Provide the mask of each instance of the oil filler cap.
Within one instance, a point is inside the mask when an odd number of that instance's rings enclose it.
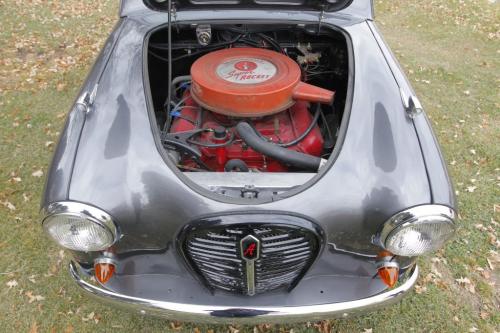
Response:
[[[191,89],[191,95],[201,106],[211,111],[229,116],[242,117],[258,117],[278,113],[292,106],[296,100],[301,100],[329,104],[333,103],[334,92],[305,83],[300,81],[301,73],[299,65],[287,56],[273,51],[257,48],[230,48],[212,52],[197,59],[191,67],[192,84]]]

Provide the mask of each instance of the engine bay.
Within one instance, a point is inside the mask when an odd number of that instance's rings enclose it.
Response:
[[[239,179],[245,174],[259,175],[268,174],[280,175],[301,173],[313,176],[321,171],[335,148],[345,107],[348,78],[348,61],[345,37],[336,30],[304,25],[267,26],[263,25],[181,25],[172,30],[172,77],[170,82],[166,75],[168,71],[168,46],[165,28],[151,34],[148,46],[148,75],[157,124],[161,135],[161,141],[169,157],[179,170],[193,179],[219,179],[201,174],[239,174]],[[230,191],[220,189],[209,181],[211,190],[227,195]],[[304,177],[296,177],[303,182]]]

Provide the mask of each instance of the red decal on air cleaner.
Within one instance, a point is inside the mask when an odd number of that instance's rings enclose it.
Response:
[[[256,63],[252,61],[251,61],[243,60],[245,61],[240,61],[234,64],[235,69],[242,71],[250,71],[254,70],[258,67]]]
[[[222,63],[217,67],[216,72],[218,76],[227,81],[232,83],[249,84],[255,84],[267,81],[276,75],[277,69],[275,65],[269,61],[263,59],[253,58],[241,58],[239,59],[232,59]]]

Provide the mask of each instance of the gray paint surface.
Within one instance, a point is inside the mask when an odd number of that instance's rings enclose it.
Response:
[[[214,199],[203,195],[186,185],[165,162],[152,129],[144,78],[143,45],[147,33],[165,22],[165,14],[138,7],[138,0],[124,0],[121,12],[130,15],[120,21],[84,86],[83,91],[99,82],[93,109],[85,116],[76,150],[63,143],[71,126],[66,127],[55,155],[42,205],[67,198],[97,206],[110,214],[118,224],[122,237],[114,248],[123,271],[118,272],[124,282],[110,287],[139,295],[148,292],[147,285],[139,284],[136,274],[158,274],[165,277],[164,282],[146,280],[159,287],[171,278],[187,282],[180,289],[187,290],[194,278],[175,249],[175,238],[185,224],[203,215],[231,211],[281,211],[304,215],[315,221],[325,232],[327,245],[297,288],[309,285],[307,281],[323,281],[320,276],[331,276],[331,283],[320,282],[331,290],[345,290],[338,293],[328,294],[329,300],[343,300],[372,295],[385,287],[372,281],[364,285],[375,269],[373,258],[358,255],[374,255],[378,249],[371,242],[372,237],[390,216],[409,207],[434,202],[454,206],[447,174],[429,124],[420,119],[413,121],[406,115],[392,65],[384,55],[370,27],[360,16],[342,12],[325,14],[324,24],[339,27],[349,35],[352,42],[354,87],[352,103],[343,144],[335,162],[322,178],[304,191],[277,201],[261,204],[237,204]],[[247,10],[179,11],[176,21],[221,20],[259,22],[318,22],[317,12]],[[350,280],[358,288],[356,293],[342,282]],[[350,10],[363,7],[360,0],[355,0]],[[80,255],[80,259],[89,260],[96,254]],[[282,301],[300,302],[301,296]],[[74,156],[74,164],[63,162]],[[132,255],[140,250],[145,255]],[[232,303],[232,296],[224,302]],[[69,124],[77,121],[70,117]],[[70,164],[72,172],[68,175]]]

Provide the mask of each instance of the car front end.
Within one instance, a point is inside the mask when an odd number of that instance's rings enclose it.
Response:
[[[441,248],[454,232],[455,202],[446,170],[430,127],[412,90],[369,17],[356,14],[372,12],[359,0],[342,10],[330,12],[252,9],[244,10],[218,9],[176,10],[173,29],[165,24],[166,12],[147,8],[141,1],[131,0],[122,2],[122,16],[90,74],[68,118],[50,170],[42,204],[44,230],[58,244],[73,254],[69,269],[77,285],[99,299],[144,314],[185,321],[219,323],[258,323],[308,321],[347,316],[395,303],[411,291],[418,277],[417,257]],[[275,140],[268,139],[289,124],[280,109],[270,111],[258,105],[251,111],[238,103],[231,105],[223,98],[207,99],[183,79],[208,89],[212,87],[190,70],[200,47],[205,47],[207,29],[221,46],[227,40],[248,45],[230,45],[240,49],[273,46],[270,36],[286,47],[280,56],[303,52],[298,55],[312,60],[298,72],[309,74],[312,95],[296,93],[291,97],[322,105],[319,126],[308,135],[322,138],[322,149],[317,152],[304,142],[292,155],[282,149],[266,150]],[[208,109],[208,116],[228,124],[222,131],[189,120],[190,110],[201,109]],[[180,78],[173,91],[171,79],[165,84],[165,73],[170,69],[161,50],[167,40],[174,49],[174,58],[179,60],[171,69]],[[269,67],[277,55],[265,61],[259,58],[268,55],[260,51],[237,60],[236,65]],[[253,123],[256,131],[270,127],[267,143],[255,135],[246,141],[242,123]],[[213,101],[238,113],[211,114]],[[228,151],[238,157],[238,170],[226,170],[230,160]],[[261,72],[249,78],[252,84],[266,84]],[[229,60],[222,60],[216,71],[222,72]],[[193,145],[210,141],[210,145],[193,150]],[[310,113],[313,118],[314,108],[293,111]],[[317,48],[329,62],[321,63]],[[307,51],[300,47],[307,41],[311,46]],[[186,140],[179,138],[187,131],[191,131]],[[278,95],[272,95],[267,103],[274,102]]]

